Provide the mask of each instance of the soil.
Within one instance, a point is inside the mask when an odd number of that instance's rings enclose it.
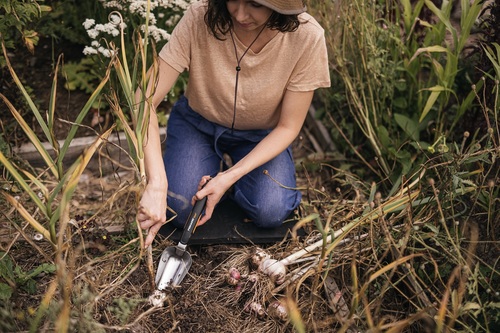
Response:
[[[230,265],[236,267],[247,275],[256,271],[249,266],[248,261],[255,245],[225,245],[193,246],[188,249],[193,257],[193,265],[181,286],[167,290],[167,297],[163,307],[152,307],[148,299],[153,290],[150,272],[147,267],[146,255],[140,246],[141,238],[134,223],[137,200],[137,188],[133,173],[125,168],[116,167],[111,174],[84,172],[72,201],[71,222],[71,251],[65,253],[68,278],[65,283],[72,292],[70,296],[72,304],[70,331],[87,332],[109,332],[116,331],[141,332],[293,332],[293,325],[288,319],[284,321],[266,315],[261,319],[247,307],[252,301],[266,306],[277,299],[291,293],[293,289],[275,286],[268,277],[260,274],[258,283],[251,283],[244,279],[238,287],[226,284],[226,273]],[[14,51],[11,60],[17,74],[29,89],[36,104],[44,111],[48,105],[53,75],[54,62],[53,55],[63,53],[65,61],[76,60],[81,56],[78,46],[61,44],[51,45],[49,40],[42,41],[33,56],[21,50]],[[22,271],[27,272],[56,257],[46,241],[35,241],[36,233],[23,221],[18,222],[22,229],[14,228],[11,220],[19,218],[12,208],[1,217],[0,247]],[[28,291],[21,283],[17,284],[9,304],[4,304],[15,316],[0,314],[0,332],[16,332],[28,330],[40,303],[56,279],[54,274],[42,273],[33,278],[37,290]],[[335,331],[336,321],[323,293],[313,293],[306,287],[300,292],[311,301],[297,305],[308,315],[307,322],[321,332]],[[81,91],[69,91],[64,88],[64,80],[59,80],[56,115],[58,119],[73,121],[89,96]],[[27,140],[6,109],[1,109],[0,116],[5,141],[12,146],[19,146]],[[58,307],[64,306],[64,291],[58,291],[45,316],[50,319],[40,326],[40,331],[52,331]],[[301,240],[288,240],[278,244],[262,244],[275,256],[283,256]],[[7,98],[15,103],[22,100],[13,81],[1,79]],[[158,236],[153,247],[153,257],[155,268],[162,249],[174,243]],[[102,128],[93,125],[90,112],[77,136],[93,135]],[[295,144],[295,150],[304,156],[311,151],[311,144],[302,136]],[[63,140],[69,127],[68,123],[57,120],[56,137]],[[11,194],[18,195],[21,203],[28,199],[20,190],[9,187]],[[25,111],[25,118],[38,133],[36,122]],[[2,77],[10,75],[4,70]]]

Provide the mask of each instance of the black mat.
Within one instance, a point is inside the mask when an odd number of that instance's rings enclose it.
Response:
[[[231,200],[225,200],[217,206],[212,217],[208,222],[201,226],[197,227],[189,242],[190,245],[211,244],[238,244],[253,243],[257,244],[272,243],[278,242],[291,235],[291,231],[296,222],[292,216],[280,227],[272,229],[265,229],[256,227],[253,223],[244,221],[246,217],[242,210]],[[174,242],[178,242],[182,234],[182,228],[177,229],[172,224],[166,224],[161,230],[161,234],[167,237]],[[297,232],[297,236],[303,236],[305,233],[301,228]]]

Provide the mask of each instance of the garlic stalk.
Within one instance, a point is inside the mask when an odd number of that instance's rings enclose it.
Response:
[[[420,192],[418,190],[405,195],[401,195],[393,197],[374,209],[368,211],[361,216],[355,219],[343,227],[333,232],[333,234],[329,234],[326,238],[326,244],[330,244],[341,236],[345,236],[354,228],[364,223],[373,221],[389,213],[399,211],[403,209],[413,200],[417,197]],[[320,240],[312,244],[301,250],[296,252],[281,260],[281,263],[286,266],[292,264],[298,259],[309,253],[310,253],[322,247],[324,243],[323,239]],[[334,248],[330,247],[326,252],[330,252]]]

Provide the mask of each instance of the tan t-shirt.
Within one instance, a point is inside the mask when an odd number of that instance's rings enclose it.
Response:
[[[240,63],[240,68],[236,109],[235,128],[243,130],[254,129],[270,129],[276,126],[280,115],[281,104],[285,91],[308,91],[330,86],[330,80],[324,30],[313,17],[304,12],[298,16],[302,23],[295,32],[278,33],[258,54],[249,50]],[[161,49],[159,57],[179,72],[189,71],[188,87],[185,93],[191,108],[208,120],[227,127],[232,126],[237,62],[233,43],[229,35],[224,41],[217,40],[210,32],[204,21],[206,5],[200,1],[191,5],[175,28],[168,43]],[[239,58],[245,52],[246,48],[233,33]]]

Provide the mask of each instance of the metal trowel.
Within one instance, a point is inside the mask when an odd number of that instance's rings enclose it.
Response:
[[[155,280],[157,290],[161,291],[170,286],[178,286],[187,274],[192,264],[192,259],[190,254],[186,250],[187,244],[192,235],[201,216],[203,210],[206,204],[207,199],[206,197],[196,202],[188,218],[185,223],[183,233],[177,246],[172,246],[165,249],[161,256],[156,275]]]

